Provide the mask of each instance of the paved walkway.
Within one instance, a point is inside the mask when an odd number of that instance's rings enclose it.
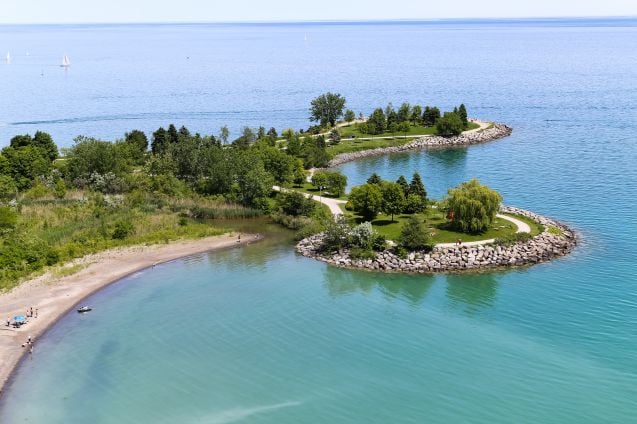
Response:
[[[343,213],[339,205],[347,203],[343,200],[324,197],[301,192],[300,191],[283,188],[279,186],[273,186],[273,190],[283,192],[292,192],[296,191],[302,194],[307,198],[311,198],[314,200],[327,205],[334,216],[335,219]]]

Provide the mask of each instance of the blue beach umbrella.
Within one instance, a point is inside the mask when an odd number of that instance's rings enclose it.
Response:
[[[22,315],[17,315],[19,316],[14,316],[14,321],[17,322],[24,322],[26,321],[26,317]]]

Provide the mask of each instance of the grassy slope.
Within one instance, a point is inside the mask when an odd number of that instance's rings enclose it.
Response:
[[[21,280],[40,270],[47,265],[56,265],[84,255],[116,247],[133,245],[166,243],[178,239],[192,239],[223,234],[229,230],[199,220],[183,217],[182,212],[196,206],[206,211],[219,210],[228,206],[206,199],[167,199],[162,203],[142,203],[135,206],[128,205],[125,201],[118,201],[105,205],[93,200],[70,200],[60,201],[50,200],[25,202],[21,207],[17,227],[13,232],[4,234],[0,242],[0,253],[3,257],[3,267],[0,271],[0,290],[13,287]],[[131,233],[123,238],[113,238],[117,222],[131,224]],[[32,250],[33,254],[25,260],[20,258],[20,246],[34,246]],[[241,212],[233,210],[232,216]]]
[[[304,182],[301,187],[294,185],[288,185],[288,188],[297,191],[309,194],[316,196],[320,196],[325,197],[336,199],[347,200],[347,194],[343,194],[339,197],[330,194],[326,192],[319,192],[318,189],[309,182]]]

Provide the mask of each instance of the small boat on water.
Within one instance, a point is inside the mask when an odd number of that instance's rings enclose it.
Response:
[[[11,64],[11,56],[10,52],[7,52],[6,57],[6,62],[7,64]]]
[[[71,65],[69,57],[66,55],[64,55],[62,61],[61,65],[59,66],[66,68],[70,67]]]
[[[77,310],[78,313],[84,313],[92,311],[92,310],[93,309],[88,306],[84,306],[78,309]]]

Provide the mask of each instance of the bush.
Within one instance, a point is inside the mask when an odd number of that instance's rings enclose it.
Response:
[[[14,228],[17,224],[17,214],[12,208],[8,207],[0,207],[0,230],[9,230]]]
[[[119,220],[115,225],[115,227],[112,236],[113,239],[124,239],[130,235],[133,231],[133,226],[129,221]]]
[[[320,250],[329,251],[339,250],[350,246],[350,237],[351,227],[344,218],[340,217],[336,222],[332,222],[328,224],[324,233],[323,242]]]
[[[350,257],[353,259],[373,259],[376,257],[376,253],[372,250],[359,247],[353,247],[350,251]]]
[[[424,225],[416,217],[412,216],[407,223],[403,226],[399,240],[400,246],[410,251],[425,250],[430,251],[433,247],[428,232]]]
[[[310,198],[306,198],[303,194],[295,191],[286,191],[278,193],[277,198],[281,211],[286,215],[299,216],[310,216],[316,207],[316,202]]]

